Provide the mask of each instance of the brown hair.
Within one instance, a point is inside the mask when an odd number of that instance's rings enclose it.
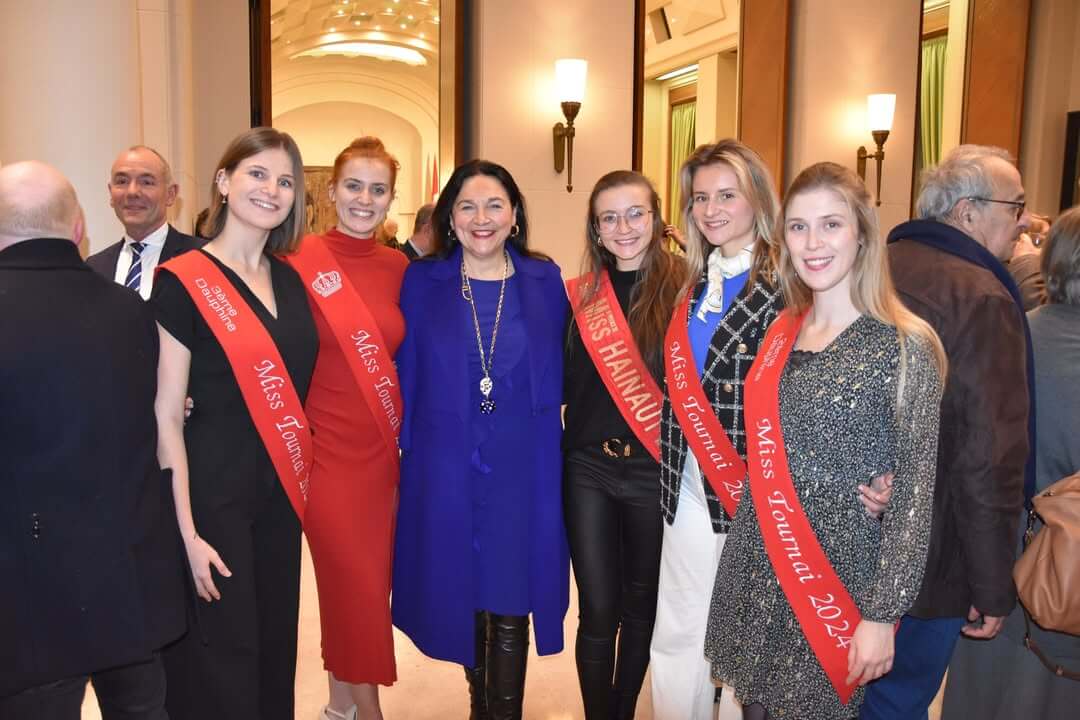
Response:
[[[738,180],[739,188],[755,212],[753,259],[747,282],[748,287],[760,280],[773,284],[778,255],[777,240],[773,237],[779,202],[772,177],[760,156],[750,147],[735,139],[723,139],[715,143],[700,145],[684,162],[679,173],[683,224],[686,234],[686,250],[689,273],[685,290],[689,291],[705,272],[705,259],[711,248],[692,217],[693,199],[693,179],[698,169],[715,164],[729,165]]]
[[[629,310],[627,320],[636,344],[643,358],[654,369],[661,367],[663,341],[679,292],[686,283],[688,272],[685,260],[667,251],[658,195],[648,178],[636,172],[621,170],[608,173],[598,180],[590,195],[586,220],[586,252],[582,262],[583,273],[592,273],[595,277],[604,269],[610,270],[616,268],[616,257],[602,245],[596,222],[595,204],[600,193],[613,188],[632,185],[644,188],[649,195],[649,209],[652,215],[651,237],[640,268],[640,274],[631,292]],[[595,282],[582,287],[581,298],[571,298],[572,303],[586,305],[594,299],[598,288]]]
[[[290,135],[269,127],[256,127],[241,133],[229,144],[217,164],[212,185],[209,213],[202,227],[208,239],[216,238],[224,229],[228,215],[228,209],[218,186],[217,179],[221,173],[231,175],[243,160],[269,149],[282,149],[289,157],[292,165],[294,198],[292,209],[284,221],[270,232],[265,251],[275,254],[288,254],[294,252],[301,240],[306,219],[303,163],[298,146]]]
[[[1080,304],[1080,207],[1075,207],[1061,214],[1051,226],[1046,246],[1043,250],[1040,263],[1042,273],[1045,279],[1048,302],[1076,305]]]
[[[336,184],[340,179],[346,164],[350,161],[357,158],[366,158],[380,161],[386,164],[390,172],[390,189],[392,194],[395,188],[397,173],[401,166],[396,158],[387,151],[383,143],[379,138],[371,136],[365,136],[353,140],[348,146],[339,153],[334,162],[331,180],[331,185]]]
[[[819,162],[805,169],[795,178],[785,197],[778,226],[781,233],[786,233],[788,212],[793,198],[801,194],[820,189],[831,191],[843,200],[855,221],[859,245],[851,272],[851,300],[857,310],[897,329],[901,352],[901,363],[898,398],[903,388],[907,339],[915,337],[925,342],[932,351],[940,377],[945,380],[947,365],[946,355],[937,334],[927,322],[907,309],[896,293],[890,274],[885,243],[879,232],[877,217],[863,181],[850,169],[831,162]],[[812,292],[797,274],[786,242],[779,242],[779,279],[786,306],[796,313],[803,313],[813,304]]]

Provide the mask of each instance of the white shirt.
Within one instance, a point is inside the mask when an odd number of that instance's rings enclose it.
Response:
[[[148,300],[151,294],[154,277],[154,271],[159,261],[164,244],[169,231],[169,225],[167,222],[142,240],[145,246],[141,254],[141,276],[139,293],[144,300]],[[131,246],[135,241],[125,234],[114,274],[114,282],[124,286],[134,255]]]

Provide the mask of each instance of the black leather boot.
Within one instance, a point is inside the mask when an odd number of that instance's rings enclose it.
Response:
[[[490,720],[487,704],[486,689],[487,624],[487,613],[478,610],[475,617],[475,655],[476,667],[464,669],[469,686],[470,702],[470,720]]]
[[[522,714],[528,647],[529,616],[514,616],[490,614],[488,623],[487,672],[487,701],[491,720],[521,720]]]

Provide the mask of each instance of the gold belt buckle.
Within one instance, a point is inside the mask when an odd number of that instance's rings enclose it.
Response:
[[[620,452],[613,450],[608,443],[618,443],[622,448],[621,456],[625,458],[629,458],[631,454],[631,445],[619,438],[612,438],[602,442],[601,447],[603,451],[607,456],[615,458],[620,457]]]

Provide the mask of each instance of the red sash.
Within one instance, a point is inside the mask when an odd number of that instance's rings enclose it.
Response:
[[[184,286],[224,351],[260,438],[268,453],[281,483],[299,519],[303,524],[313,454],[312,435],[302,405],[284,362],[271,336],[252,310],[213,261],[200,251],[191,251],[175,257],[161,266],[174,274]]]
[[[566,285],[582,341],[619,412],[639,440],[655,460],[660,461],[659,440],[659,428],[663,399],[662,393],[649,371],[635,343],[631,330],[619,305],[606,269],[601,275],[597,292],[587,306],[580,306],[581,291],[593,279],[591,274],[566,281]]]
[[[781,374],[804,319],[786,310],[772,323],[748,377],[744,415],[747,431],[749,472],[751,492],[766,550],[780,584],[809,644],[843,704],[848,703],[856,685],[845,685],[851,636],[861,620],[860,612],[824,552],[799,500],[790,473],[779,418],[779,383]]]
[[[687,320],[691,301],[691,292],[676,309],[666,334],[664,349],[666,378],[673,411],[682,429],[690,449],[698,462],[703,474],[729,516],[734,518],[746,476],[746,465],[732,444],[709,402],[695,368],[690,345]]]
[[[398,439],[401,424],[402,400],[397,373],[383,336],[371,312],[320,236],[311,235],[305,238],[298,253],[285,258],[301,275],[310,296],[325,318],[345,356],[354,379],[378,427],[386,449],[395,464],[399,462]]]

